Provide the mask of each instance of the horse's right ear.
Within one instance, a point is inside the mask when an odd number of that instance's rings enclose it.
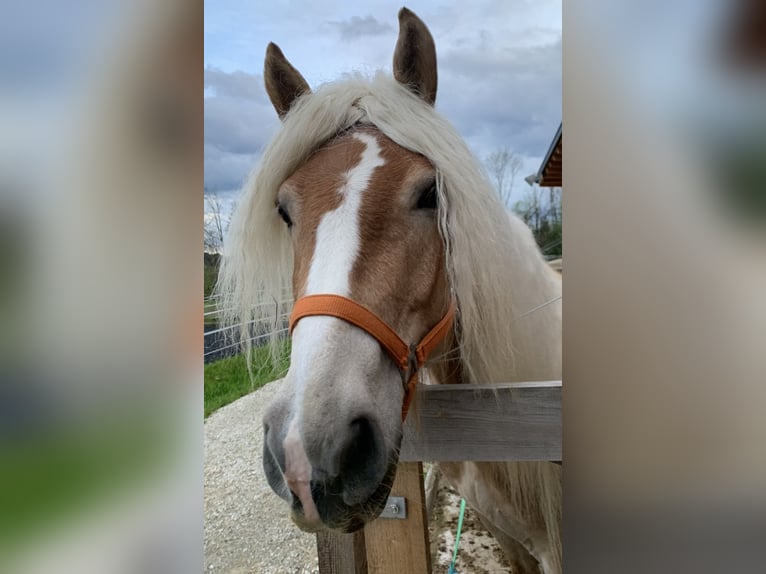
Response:
[[[266,51],[264,67],[264,78],[266,91],[281,120],[287,114],[294,102],[299,96],[311,92],[309,85],[303,77],[290,63],[276,44],[270,42]]]

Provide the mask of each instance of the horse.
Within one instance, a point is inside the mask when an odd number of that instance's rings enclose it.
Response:
[[[380,515],[392,486],[413,379],[428,379],[430,384],[483,383],[561,379],[561,278],[547,266],[528,227],[504,207],[482,169],[454,127],[434,109],[437,87],[436,49],[429,29],[414,13],[403,7],[398,14],[399,34],[393,57],[393,78],[381,71],[369,79],[356,74],[313,90],[274,43],[267,46],[264,68],[265,89],[281,120],[281,128],[268,146],[245,186],[231,225],[217,287],[228,322],[237,323],[248,354],[254,333],[270,332],[269,343],[275,356],[284,350],[284,331],[291,329],[290,366],[279,393],[264,417],[263,469],[274,492],[286,501],[293,520],[301,530],[353,532]],[[439,468],[498,541],[515,572],[561,572],[561,467],[549,461],[531,462],[442,462]],[[405,358],[390,349],[380,329],[402,346]],[[428,357],[421,355],[423,338],[429,339]]]

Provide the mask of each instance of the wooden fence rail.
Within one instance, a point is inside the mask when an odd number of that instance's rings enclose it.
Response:
[[[362,531],[352,534],[321,533],[317,537],[320,574],[388,574],[393,573],[424,574],[430,571],[430,554],[421,461],[502,461],[561,460],[561,381],[545,381],[486,385],[435,385],[418,387],[415,401],[417,406],[405,425],[399,467],[391,495],[404,497],[407,502],[407,519],[378,519],[367,525]]]

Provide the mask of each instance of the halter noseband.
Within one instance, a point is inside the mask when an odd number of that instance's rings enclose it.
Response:
[[[402,373],[405,395],[402,410],[402,420],[405,421],[418,381],[418,374],[430,354],[445,337],[453,325],[455,314],[455,304],[453,300],[444,316],[422,339],[418,345],[408,345],[387,323],[366,307],[346,297],[329,294],[304,296],[296,301],[289,322],[289,330],[291,334],[299,320],[308,316],[332,316],[343,320],[363,330],[373,337],[389,355]]]

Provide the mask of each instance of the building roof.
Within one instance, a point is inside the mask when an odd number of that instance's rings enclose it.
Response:
[[[560,124],[543,161],[537,173],[525,179],[531,185],[536,183],[542,187],[562,187],[562,124]]]

